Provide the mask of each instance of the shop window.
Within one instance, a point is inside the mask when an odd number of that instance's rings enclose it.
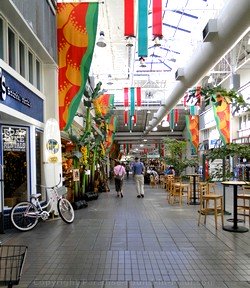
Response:
[[[15,34],[9,27],[8,29],[8,64],[14,69],[16,68],[16,64],[15,63],[16,59],[15,54]]]
[[[24,78],[25,76],[25,48],[24,44],[20,41],[19,42],[19,72]]]
[[[2,60],[4,55],[3,46],[4,48],[3,43],[4,43],[3,40],[4,39],[3,36],[3,21],[0,17],[0,57]]]
[[[28,60],[29,76],[29,81],[32,85],[33,83],[33,79],[34,81],[33,75],[34,71],[33,70],[33,55],[29,50],[28,55]]]
[[[36,62],[36,85],[37,89],[39,89],[40,91],[41,87],[41,66],[39,61],[37,59]]]
[[[7,126],[2,126],[1,130],[2,134],[3,159],[4,167],[4,205],[10,207],[14,206],[18,202],[27,200],[28,183],[27,179],[28,171],[28,128],[21,127]]]

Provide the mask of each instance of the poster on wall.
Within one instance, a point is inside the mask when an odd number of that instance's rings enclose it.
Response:
[[[27,132],[26,129],[17,127],[11,127],[3,126],[2,129],[3,149],[3,151],[12,151],[25,152],[26,150],[26,136]]]

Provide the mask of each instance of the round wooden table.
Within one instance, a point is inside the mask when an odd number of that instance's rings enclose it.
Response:
[[[235,232],[242,233],[247,232],[250,230],[247,228],[242,226],[238,226],[237,203],[237,194],[238,186],[247,185],[249,185],[250,183],[248,183],[244,181],[240,181],[234,180],[236,181],[224,181],[220,183],[226,186],[233,186],[233,226],[227,225],[223,227],[223,230],[231,232]]]

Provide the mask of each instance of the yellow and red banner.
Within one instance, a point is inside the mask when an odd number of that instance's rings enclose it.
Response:
[[[230,104],[228,104],[224,97],[220,96],[217,95],[215,104],[213,104],[214,118],[215,116],[216,125],[220,135],[221,139],[224,145],[225,144],[230,143]]]
[[[197,152],[198,151],[199,139],[199,116],[197,115],[194,116],[190,115],[186,115],[186,125],[188,133],[188,139],[190,140],[192,148]]]
[[[57,36],[58,46],[59,84],[59,122],[61,130],[68,130],[76,113],[82,98],[87,80],[92,59],[95,42],[98,16],[98,3],[74,3],[57,3]]]
[[[93,104],[95,111],[96,116],[104,116],[109,113],[112,108],[113,108],[114,104],[114,94],[103,94],[93,100]]]

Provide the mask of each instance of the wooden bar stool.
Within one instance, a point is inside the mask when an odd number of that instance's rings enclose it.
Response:
[[[215,226],[217,230],[217,217],[219,213],[221,214],[221,218],[222,226],[224,225],[224,220],[223,201],[223,197],[222,195],[218,195],[214,193],[210,193],[208,186],[208,183],[202,182],[200,184],[199,182],[200,202],[200,206],[198,222],[198,226],[199,226],[201,217],[201,215],[204,215],[204,224],[206,224],[206,218],[208,214],[212,213],[214,214]]]

